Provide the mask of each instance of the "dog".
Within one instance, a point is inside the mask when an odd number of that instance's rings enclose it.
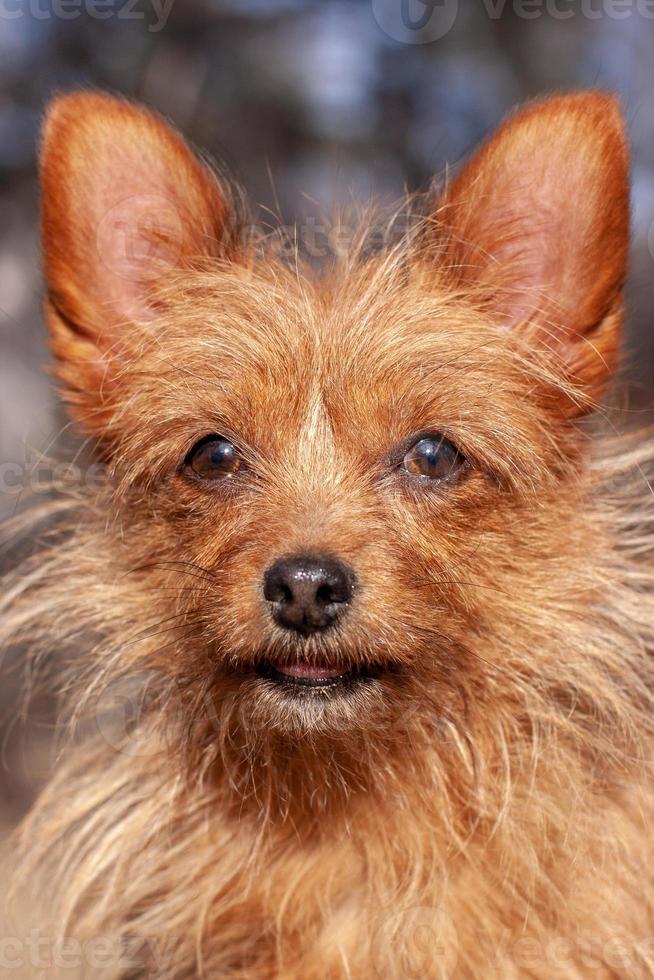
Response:
[[[600,409],[618,367],[629,227],[627,142],[617,101],[597,91],[551,96],[513,112],[452,179],[412,205],[417,220],[382,249],[365,245],[376,219],[368,215],[357,241],[317,269],[296,250],[281,256],[271,236],[252,231],[239,194],[162,119],[141,107],[97,92],[56,98],[47,114],[41,148],[42,225],[47,315],[60,387],[79,430],[92,442],[104,477],[53,502],[40,547],[6,575],[0,617],[3,648],[22,648],[34,674],[53,658],[71,731],[59,767],[20,830],[17,884],[61,941],[104,942],[106,976],[258,980],[648,978],[654,969],[653,851],[654,581],[650,434],[614,434]],[[130,724],[111,728],[105,710],[117,691],[138,705]],[[104,976],[88,954],[85,975]]]

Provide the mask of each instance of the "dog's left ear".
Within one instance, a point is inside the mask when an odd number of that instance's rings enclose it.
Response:
[[[457,278],[474,285],[502,327],[530,334],[557,352],[582,397],[565,408],[568,415],[581,414],[600,396],[616,365],[629,234],[628,150],[621,115],[615,98],[590,92],[552,98],[526,107],[508,119],[473,158],[447,190],[435,217],[448,228],[445,263]]]

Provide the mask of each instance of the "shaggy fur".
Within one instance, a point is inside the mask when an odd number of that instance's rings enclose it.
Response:
[[[584,419],[615,367],[627,238],[626,150],[619,114],[612,100],[596,93],[550,99],[511,118],[449,187],[418,231],[378,256],[359,247],[318,273],[300,262],[276,260],[264,241],[245,237],[224,187],[161,121],[135,107],[89,93],[57,101],[49,116],[43,147],[44,231],[49,315],[64,393],[107,468],[104,485],[59,498],[34,517],[45,522],[38,551],[5,579],[0,606],[2,645],[28,647],[31,672],[56,653],[68,720],[79,733],[22,830],[23,873],[43,902],[42,920],[63,936],[108,937],[123,951],[108,976],[253,980],[645,978],[654,971],[653,786],[652,782],[654,595],[651,441],[612,436]],[[337,554],[355,569],[360,585],[347,617],[327,633],[294,638],[274,625],[260,591],[263,572],[276,557],[303,551]],[[376,676],[345,693],[282,690],[252,669],[263,658],[375,667]],[[469,461],[457,480],[427,485],[404,477],[398,467],[412,434],[443,432]],[[181,462],[197,440],[214,431],[232,438],[248,464],[239,477],[211,489],[185,477]],[[102,718],[109,691],[143,691],[134,725],[109,738]],[[117,208],[128,249],[103,216]]]

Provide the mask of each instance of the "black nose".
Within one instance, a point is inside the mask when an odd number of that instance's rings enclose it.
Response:
[[[277,561],[266,571],[264,578],[264,596],[271,604],[272,614],[278,625],[307,634],[326,629],[336,621],[352,598],[354,581],[354,575],[344,564],[333,558],[299,556],[283,558]]]

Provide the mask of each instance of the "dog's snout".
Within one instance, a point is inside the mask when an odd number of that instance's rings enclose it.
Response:
[[[354,574],[345,564],[333,558],[323,557],[295,556],[279,559],[266,572],[264,578],[264,597],[271,605],[271,612],[278,625],[305,634],[309,634],[328,628],[336,622],[352,598],[354,586]]]

